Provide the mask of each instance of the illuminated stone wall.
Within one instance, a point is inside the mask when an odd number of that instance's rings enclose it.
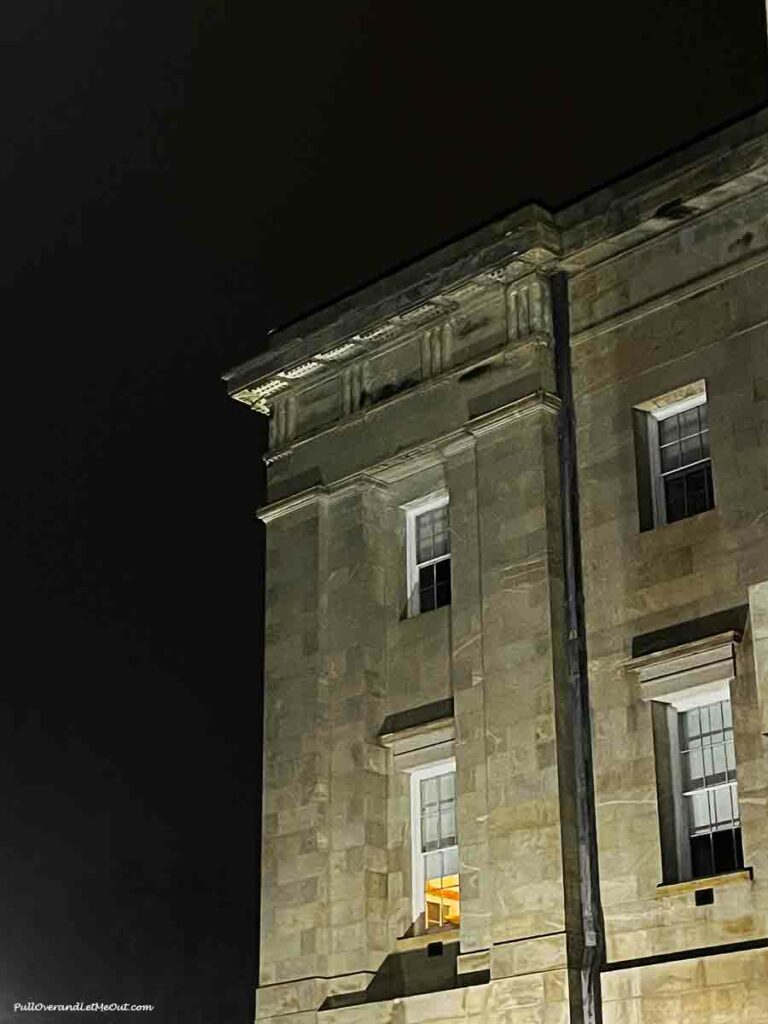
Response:
[[[257,1017],[284,1024],[364,1024],[469,1020],[550,1024],[587,1019],[590,991],[608,1022],[768,1021],[768,682],[768,119],[762,114],[554,215],[531,206],[275,336],[266,351],[228,376],[233,396],[270,416],[267,523],[267,604],[261,950]],[[664,886],[651,703],[643,697],[633,650],[636,639],[670,631],[667,648],[683,642],[674,629],[739,609],[731,689],[746,870]],[[634,407],[700,379],[706,380],[716,501],[713,510],[656,529],[640,530]],[[457,769],[461,928],[420,935],[413,916],[409,769],[432,743],[452,752]],[[554,274],[567,276],[575,419],[591,730],[578,726],[564,568],[563,401],[555,370]],[[450,498],[452,603],[425,614],[408,615],[405,507],[437,491]],[[593,937],[589,930],[590,856],[599,867],[605,958],[589,972]],[[584,838],[582,824],[591,799],[577,779],[580,745],[591,743],[597,828]]]

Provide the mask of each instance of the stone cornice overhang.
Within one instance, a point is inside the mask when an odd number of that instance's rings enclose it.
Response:
[[[270,335],[268,348],[252,359],[224,374],[230,394],[236,397],[242,390],[293,367],[300,367],[349,341],[356,343],[358,355],[384,334],[403,333],[451,309],[450,294],[470,282],[489,274],[489,281],[500,268],[522,259],[520,270],[526,269],[525,257],[535,253],[534,263],[559,254],[559,234],[550,212],[534,204],[529,204],[501,219],[412,263],[368,286]]]
[[[265,505],[256,510],[257,517],[267,524],[286,515],[299,511],[331,496],[345,493],[351,488],[363,487],[384,488],[395,481],[414,472],[416,467],[439,464],[448,458],[475,444],[477,440],[495,432],[520,419],[539,414],[556,417],[561,409],[561,399],[550,391],[538,390],[491,411],[470,418],[462,427],[420,443],[413,444],[390,456],[329,484],[318,484]]]
[[[272,394],[282,394],[326,374],[338,372],[338,366],[451,313],[451,295],[471,283],[507,283],[535,268],[565,270],[573,275],[621,254],[729,202],[768,186],[768,107],[575,202],[555,213],[535,204],[528,205],[416,261],[366,287],[272,334],[267,349],[224,375],[230,395],[266,414]]]

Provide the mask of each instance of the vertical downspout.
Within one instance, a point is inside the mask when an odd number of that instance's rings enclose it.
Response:
[[[567,663],[569,708],[573,731],[572,766],[573,772],[578,859],[581,930],[578,968],[581,988],[580,1011],[583,1024],[601,1024],[602,1014],[600,975],[605,956],[602,911],[600,902],[587,663],[580,536],[575,418],[571,365],[568,278],[566,272],[558,271],[550,277],[556,387],[561,401],[558,426],[558,451],[560,472]]]

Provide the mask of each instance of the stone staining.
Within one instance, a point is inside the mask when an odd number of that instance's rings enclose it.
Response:
[[[366,395],[365,383],[366,377],[366,368],[364,363],[359,362],[353,364],[342,371],[340,378],[342,397],[342,415],[347,416],[358,411],[362,408]]]
[[[426,380],[438,376],[450,368],[451,336],[449,325],[445,324],[428,330],[424,333],[421,343],[421,355],[422,379]]]
[[[768,114],[765,110],[557,214],[529,206],[270,338],[269,348],[227,376],[231,395],[270,417],[268,503],[259,513],[267,526],[261,940],[256,1018],[263,1024],[592,1024],[768,1022],[768,562],[766,448],[768,437]],[[684,785],[674,743],[653,743],[679,709],[705,705],[730,699],[744,868],[701,878],[693,864],[665,873],[664,830],[689,843]],[[641,530],[640,472],[633,416],[656,400],[706,381],[715,508]],[[408,614],[409,513],[446,495],[450,503],[450,604]],[[438,800],[447,849],[421,849],[415,781],[455,770],[455,802]],[[584,621],[570,619],[571,531],[577,531],[583,582]],[[742,609],[725,672],[711,624],[729,609]],[[577,501],[568,501],[564,424],[572,389]],[[592,750],[593,786],[573,782],[577,751]],[[442,862],[415,883],[414,859],[437,852]],[[553,371],[553,312],[572,335],[558,329],[558,376]],[[650,653],[631,657],[636,639],[664,638]],[[575,639],[585,664],[567,660]],[[673,203],[680,219],[657,217]]]
[[[551,322],[549,288],[546,277],[540,273],[535,273],[507,287],[506,294],[508,339],[513,342],[525,338],[531,334],[547,332],[551,329]]]
[[[270,448],[280,448],[286,445],[293,437],[295,432],[296,412],[296,400],[294,395],[290,393],[275,398],[272,405],[269,434],[270,442]]]

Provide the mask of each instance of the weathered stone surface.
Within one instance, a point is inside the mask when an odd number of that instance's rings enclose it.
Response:
[[[605,1024],[768,1022],[768,851],[768,227],[768,116],[762,114],[555,215],[530,208],[278,336],[267,353],[230,377],[233,392],[259,410],[272,409],[267,520],[267,597],[261,957],[258,1018],[294,1024],[560,1024],[581,1019],[582,873],[573,754],[574,714],[569,691],[560,445],[563,395],[556,394],[549,274],[568,273],[582,561],[600,886],[608,967],[601,975]],[[746,871],[710,881],[714,902],[696,906],[693,885],[663,885],[652,715],[628,666],[634,638],[740,605],[749,610],[730,682]],[[458,974],[451,985],[430,983],[430,960],[398,943],[413,925],[409,779],[379,735],[386,718],[453,700],[462,914]],[[711,511],[655,529],[640,529],[634,408],[700,379],[706,381],[715,496]],[[405,505],[444,490],[450,497],[452,604],[427,614],[408,617]]]

